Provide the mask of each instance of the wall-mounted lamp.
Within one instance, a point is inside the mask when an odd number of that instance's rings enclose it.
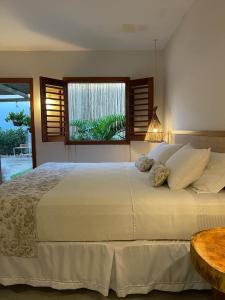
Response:
[[[156,111],[158,107],[157,106],[153,108],[153,113],[152,118],[149,124],[148,129],[148,130],[145,137],[145,141],[148,141],[156,143],[161,142],[163,141],[164,135],[163,129],[161,124],[156,113]]]

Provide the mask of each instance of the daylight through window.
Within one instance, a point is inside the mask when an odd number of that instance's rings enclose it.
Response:
[[[69,137],[70,141],[116,141],[125,140],[126,136],[126,83],[68,83],[68,102],[69,124]]]

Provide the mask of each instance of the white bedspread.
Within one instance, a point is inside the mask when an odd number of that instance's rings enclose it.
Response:
[[[40,199],[37,209],[37,221],[39,241],[96,241],[153,239],[188,240],[194,232],[213,226],[225,226],[225,193],[211,194],[196,194],[190,190],[171,191],[165,186],[158,188],[152,188],[148,183],[147,174],[139,172],[132,163],[100,163],[96,164],[76,164],[74,171]]]

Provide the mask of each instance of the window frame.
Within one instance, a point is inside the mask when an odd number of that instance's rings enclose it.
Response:
[[[129,95],[130,77],[64,77],[63,80],[65,83],[65,138],[65,144],[68,145],[111,145],[130,144],[130,126],[129,110],[130,112],[129,105]],[[125,105],[126,127],[126,131],[125,138],[124,140],[102,141],[71,141],[69,138],[69,120],[68,97],[68,84],[71,83],[125,83]]]

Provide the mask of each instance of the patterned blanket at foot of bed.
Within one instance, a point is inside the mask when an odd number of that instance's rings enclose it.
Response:
[[[62,180],[75,166],[75,164],[69,163],[47,163],[37,168],[32,172],[13,180],[3,184],[0,187],[0,252],[2,255],[23,257],[33,257],[37,256],[37,237],[36,214],[36,208],[38,203],[44,194],[46,193]]]

